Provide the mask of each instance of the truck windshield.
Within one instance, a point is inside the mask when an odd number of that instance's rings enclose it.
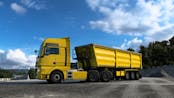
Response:
[[[46,47],[45,54],[45,55],[54,54],[59,54],[59,48]]]
[[[43,46],[43,43],[40,47],[38,56],[39,58],[42,54]]]

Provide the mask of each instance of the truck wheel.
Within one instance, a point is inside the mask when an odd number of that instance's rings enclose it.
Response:
[[[131,72],[131,79],[134,80],[135,80],[135,72]]]
[[[61,83],[63,79],[63,77],[62,73],[58,71],[55,71],[51,73],[50,79],[52,83]]]
[[[49,79],[47,79],[48,84],[49,83],[51,83],[53,82]]]
[[[126,80],[130,80],[130,72],[126,72],[125,78]]]
[[[100,75],[98,71],[96,70],[91,70],[89,71],[88,72],[88,79],[87,80],[91,82],[95,82],[99,81],[100,77]]]
[[[102,71],[100,75],[101,79],[101,81],[105,82],[109,82],[111,78],[111,73],[110,75],[109,71]]]
[[[110,80],[113,80],[114,78],[113,73],[110,71],[108,71],[110,78]]]
[[[136,72],[135,75],[136,80],[139,80],[140,77],[139,72]]]
[[[143,78],[142,77],[142,74],[140,72],[139,74],[139,79]]]

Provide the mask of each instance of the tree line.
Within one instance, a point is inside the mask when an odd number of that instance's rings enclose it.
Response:
[[[1,69],[0,67],[0,78],[12,78],[14,74],[15,75],[29,75],[30,80],[31,79],[35,79],[36,77],[36,73],[34,68],[30,68],[29,70],[25,69]]]
[[[11,78],[13,74],[13,71],[10,70],[0,69],[0,78]]]
[[[139,53],[143,53],[142,54],[143,67],[146,67],[144,68],[155,66],[155,67],[159,66],[168,65],[174,65],[174,35],[172,38],[168,40],[164,40],[159,42],[160,41],[151,42],[147,45],[149,46],[145,46],[141,45],[140,48]],[[130,50],[131,50],[131,48],[127,49]]]

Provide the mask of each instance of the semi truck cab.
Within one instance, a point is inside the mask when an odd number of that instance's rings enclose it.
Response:
[[[40,51],[38,56],[37,59],[36,65],[37,71],[37,78],[42,80],[46,80],[49,82],[54,83],[58,83],[68,79],[84,81],[87,79],[87,72],[82,70],[72,69],[70,67],[70,39],[68,38],[48,38],[46,39],[45,39],[40,47]]]

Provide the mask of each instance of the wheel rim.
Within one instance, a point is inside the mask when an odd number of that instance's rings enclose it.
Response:
[[[108,80],[108,76],[107,73],[105,73],[103,74],[103,78],[106,82]]]
[[[131,78],[134,80],[135,79],[134,72],[131,73]]]
[[[61,78],[59,74],[55,74],[53,78],[55,79],[53,80],[59,81]]]
[[[107,82],[111,79],[110,74],[108,71],[105,71],[101,72],[101,77],[102,81]]]
[[[126,75],[126,79],[129,80],[129,73],[127,71]]]
[[[136,74],[136,78],[139,79],[139,73],[137,72]]]
[[[90,81],[95,81],[95,75],[91,74],[89,76]]]

